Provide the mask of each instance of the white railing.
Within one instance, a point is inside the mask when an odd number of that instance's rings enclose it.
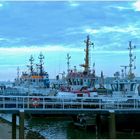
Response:
[[[8,109],[12,110],[19,109],[30,109],[34,110],[39,109],[39,110],[56,109],[78,109],[83,110],[87,109],[94,110],[101,110],[108,109],[119,110],[117,109],[125,110],[129,109],[134,110],[140,110],[140,98],[119,98],[117,99],[111,98],[91,97],[76,97],[78,98],[72,97],[63,97],[45,96],[2,96],[1,94],[0,99],[0,110],[4,110]]]

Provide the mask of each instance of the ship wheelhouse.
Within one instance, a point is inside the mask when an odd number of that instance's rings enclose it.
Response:
[[[111,85],[112,90],[114,95],[116,94],[120,95],[119,94],[126,96],[132,97],[134,94],[136,90],[137,82],[135,80],[121,79],[123,80],[118,79],[120,80],[115,80]]]
[[[124,81],[117,80],[116,81],[115,80],[113,84],[111,84],[111,86],[113,91],[135,91],[136,87],[136,81],[122,80]]]
[[[87,75],[85,75],[81,72],[73,73],[75,72],[71,72],[67,75],[67,79],[66,77],[68,84],[68,85],[73,86],[77,86],[75,85],[82,86],[93,87],[95,84],[95,76],[94,75],[90,73]]]

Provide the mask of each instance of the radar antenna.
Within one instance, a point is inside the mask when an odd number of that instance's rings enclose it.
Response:
[[[85,52],[86,52],[85,59],[85,64],[79,65],[83,67],[84,67],[84,72],[88,73],[90,68],[89,65],[89,48],[92,44],[94,47],[94,43],[91,42],[90,39],[89,35],[88,35],[86,40],[84,42],[86,43],[86,47]]]
[[[32,75],[34,70],[33,69],[33,65],[34,59],[32,55],[31,56],[29,60],[30,64],[31,65],[28,65],[30,72],[31,76]]]
[[[18,66],[17,69],[17,81],[19,85],[20,77],[19,75],[20,75],[19,72],[20,74],[20,70]]]
[[[38,57],[40,61],[39,65],[38,63],[37,65],[40,71],[39,73],[42,77],[44,71],[43,68],[44,63],[43,60],[45,58],[41,52],[39,56],[40,57]]]
[[[132,70],[135,69],[136,69],[136,66],[132,63],[136,63],[134,62],[136,58],[136,56],[133,56],[132,51],[132,50],[136,48],[136,46],[132,46],[132,42],[130,40],[129,42],[129,48],[128,46],[129,52],[129,70],[128,77],[131,79],[133,79],[135,76]]]
[[[69,74],[70,70],[70,61],[71,57],[68,52],[67,57],[67,71]]]

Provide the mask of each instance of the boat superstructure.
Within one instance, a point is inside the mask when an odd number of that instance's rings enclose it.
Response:
[[[138,96],[138,93],[139,92],[140,94],[140,87],[139,85],[139,90],[138,92],[137,93],[137,88],[138,84],[136,79],[135,81],[135,75],[133,71],[135,68],[136,70],[135,63],[136,56],[133,56],[133,50],[135,47],[136,46],[132,46],[132,42],[130,40],[128,49],[129,51],[129,65],[123,66],[124,70],[122,70],[122,72],[121,76],[119,72],[114,73],[114,80],[111,82],[109,90],[104,87],[105,80],[104,82],[104,76],[102,70],[101,73],[101,77],[99,77],[95,76],[95,72],[94,68],[92,72],[90,69],[89,62],[89,49],[90,45],[93,45],[93,43],[91,43],[89,36],[87,36],[87,40],[85,41],[86,45],[85,54],[85,63],[80,66],[84,67],[84,71],[81,72],[77,71],[76,66],[72,71],[69,66],[71,57],[70,57],[68,53],[67,57],[68,73],[65,79],[67,81],[67,85],[66,82],[63,86],[63,83],[60,88],[61,90],[62,91],[58,92],[58,95],[69,96],[77,96],[81,97],[88,96],[99,96],[103,98],[103,100],[106,100],[106,98],[109,102],[109,98],[111,101],[116,100],[123,99],[128,100],[126,99],[127,97],[129,98],[133,97]],[[97,88],[97,78],[98,80],[99,88]],[[128,72],[127,73],[127,68],[129,68]]]
[[[92,71],[91,69],[89,59],[90,61],[90,47],[94,45],[90,40],[89,34],[84,42],[85,42],[86,45],[85,52],[85,60],[84,64],[79,65],[85,69],[82,71],[78,71],[75,65],[74,68],[75,69],[70,69],[70,61],[71,57],[68,53],[67,56],[67,74],[63,81],[64,84],[61,84],[59,90],[61,91],[57,94],[61,94],[65,95],[77,93],[74,95],[78,94],[79,96],[83,96],[83,94],[86,94],[86,96],[90,96],[91,92],[95,92],[93,93],[96,94],[95,89],[95,83],[96,79],[94,65]]]
[[[75,68],[77,67],[75,65],[73,71],[71,68],[70,70],[68,65],[68,71],[66,78],[68,85],[72,88],[74,88],[70,90],[76,89],[76,87],[81,88],[83,87],[92,88],[90,87],[94,88],[95,86],[95,79],[96,79],[95,75],[95,71],[94,69],[92,70],[90,69],[89,58],[89,50],[92,45],[93,47],[93,43],[90,41],[90,37],[88,36],[87,35],[87,39],[84,41],[86,45],[85,54],[85,62],[86,63],[79,65],[85,69],[83,71],[79,71]],[[67,60],[68,60],[67,64],[69,64],[69,61],[70,57],[71,56],[67,55]]]
[[[9,94],[16,95],[48,95],[55,94],[55,89],[52,89],[50,86],[50,84],[49,75],[47,71],[45,71],[44,66],[44,57],[42,53],[40,53],[38,57],[39,61],[39,63],[38,64],[34,64],[34,59],[32,55],[31,56],[29,60],[29,65],[27,65],[28,69],[28,71],[24,72],[23,71],[20,77],[19,67],[18,69],[17,67],[17,77],[13,83],[13,86],[7,88],[3,91],[5,95]]]
[[[87,38],[85,41],[86,46],[85,53],[85,62],[86,63],[79,65],[85,69],[82,72],[78,71],[77,70],[75,66],[74,69],[75,70],[70,70],[68,66],[68,73],[66,79],[68,83],[68,85],[69,85],[74,88],[74,87],[79,86],[77,87],[82,87],[84,86],[90,88],[92,87],[93,89],[95,86],[95,70],[92,70],[91,72],[89,61],[89,50],[92,45],[93,47],[93,43],[90,41],[90,37],[88,35]],[[69,61],[69,57],[68,55],[68,59]],[[67,64],[69,62],[68,60]]]
[[[22,86],[21,85],[25,87],[29,86],[32,87],[47,88],[51,87],[50,86],[49,76],[47,72],[44,69],[44,61],[43,63],[44,57],[42,53],[41,52],[38,58],[39,60],[39,64],[36,64],[36,70],[34,67],[34,59],[32,55],[31,56],[29,60],[30,64],[27,66],[29,70],[28,71],[30,72],[22,72],[22,74],[20,78],[18,74],[17,77],[15,80],[14,85],[18,86]]]
[[[122,74],[121,74],[118,72],[115,73],[114,76],[115,79],[112,81],[111,85],[111,89],[112,93],[109,98],[104,97],[103,100],[104,101],[110,103],[110,105],[112,106],[111,104],[113,104],[117,101],[122,102],[129,102],[133,101],[133,98],[135,98],[139,96],[139,94],[138,94],[140,91],[140,86],[138,84],[137,80],[135,79],[135,75],[133,71],[135,68],[136,70],[135,62],[136,56],[133,56],[132,51],[135,47],[134,45],[132,48],[132,44],[130,40],[129,45],[129,65],[122,66],[120,66],[124,68],[124,71],[122,68]],[[127,73],[127,68],[129,68],[128,72]]]
[[[133,71],[135,68],[136,70],[135,64],[134,66],[135,62],[136,56],[133,56],[132,51],[135,47],[136,46],[132,47],[132,44],[130,40],[129,45],[129,65],[123,66],[120,67],[124,67],[124,71],[122,68],[122,73],[120,77],[119,74],[120,73],[115,73],[115,79],[112,83],[111,85],[112,89],[112,92],[114,96],[124,96],[131,97],[136,95],[137,80],[136,82],[135,77],[135,75]],[[128,73],[127,73],[126,69],[129,68]]]

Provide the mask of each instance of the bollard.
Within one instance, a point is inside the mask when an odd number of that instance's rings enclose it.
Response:
[[[24,110],[20,110],[19,113],[19,139],[24,139]]]
[[[109,138],[111,139],[115,139],[116,137],[116,130],[115,117],[115,111],[113,110],[109,110],[109,114],[110,112],[109,117]]]
[[[96,114],[96,139],[99,139],[101,135],[101,118],[100,114]]]
[[[16,114],[12,114],[12,139],[16,139]]]

